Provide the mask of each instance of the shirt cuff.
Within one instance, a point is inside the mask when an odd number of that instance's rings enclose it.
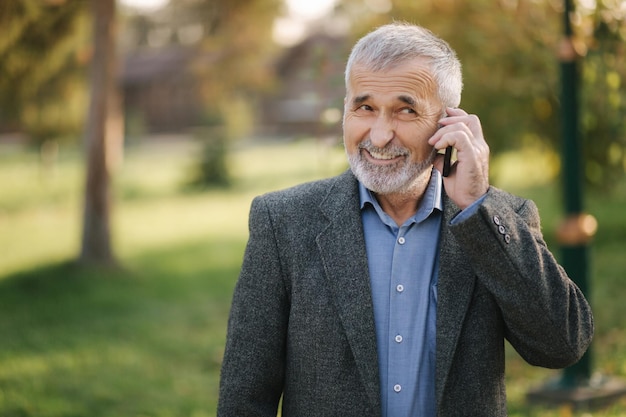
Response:
[[[486,193],[478,199],[472,204],[461,211],[451,220],[450,224],[453,225],[458,224],[466,220],[478,211],[479,207],[486,197]]]

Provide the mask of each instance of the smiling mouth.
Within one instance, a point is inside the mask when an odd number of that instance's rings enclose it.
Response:
[[[362,148],[362,149],[366,154],[370,160],[383,162],[392,161],[399,159],[406,155],[400,154],[395,154],[379,152]]]

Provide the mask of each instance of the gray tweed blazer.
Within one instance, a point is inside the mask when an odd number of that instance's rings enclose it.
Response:
[[[252,203],[249,240],[233,298],[221,377],[218,410],[219,417],[275,416],[282,394],[282,417],[331,416],[377,417],[381,415],[379,375],[371,293],[356,178],[348,171],[340,176],[257,197]],[[508,341],[528,363],[553,369],[574,364],[586,351],[593,334],[592,312],[584,296],[553,258],[542,238],[537,209],[533,203],[492,187],[478,212],[464,222],[451,226],[450,221],[459,210],[446,196],[441,229],[437,319],[436,394],[438,416],[506,416],[504,339]]]

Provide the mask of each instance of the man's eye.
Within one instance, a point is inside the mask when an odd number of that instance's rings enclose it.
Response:
[[[411,121],[416,119],[418,118],[418,114],[416,110],[410,107],[406,107],[401,109],[400,110],[397,114],[397,117],[401,120]]]
[[[359,110],[371,111],[373,110],[371,106],[365,104],[360,106],[356,109]]]

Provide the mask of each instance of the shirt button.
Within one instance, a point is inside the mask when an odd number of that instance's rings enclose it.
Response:
[[[402,245],[406,242],[406,241],[404,237],[400,237],[398,240],[398,243]]]
[[[397,335],[395,336],[395,340],[397,343],[401,343],[403,341],[403,337],[401,335]]]
[[[402,284],[398,284],[396,287],[397,292],[402,293],[404,290],[404,286]]]
[[[402,389],[401,385],[400,384],[396,384],[395,386],[394,384],[393,390],[397,393],[399,393]]]
[[[495,215],[493,218],[494,223],[498,226],[502,225],[501,224],[501,221],[499,216]]]

